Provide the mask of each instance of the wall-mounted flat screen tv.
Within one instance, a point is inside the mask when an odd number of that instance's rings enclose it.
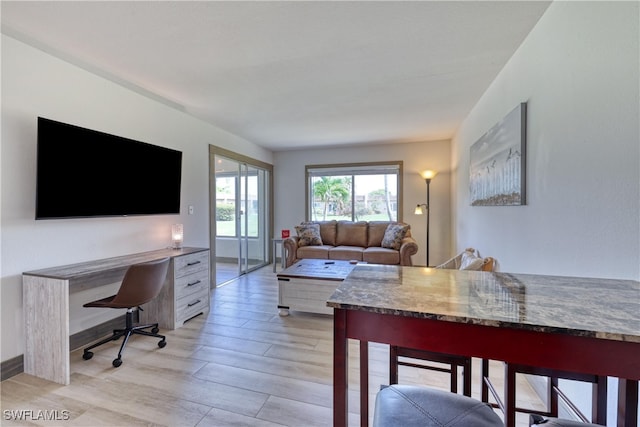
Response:
[[[182,152],[40,117],[38,117],[36,211],[36,219],[49,219],[170,214],[180,214],[180,200]]]

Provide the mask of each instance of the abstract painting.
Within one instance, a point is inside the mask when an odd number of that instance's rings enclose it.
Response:
[[[492,206],[525,205],[525,173],[526,125],[526,103],[521,103],[488,131],[470,147],[470,193],[472,206]]]

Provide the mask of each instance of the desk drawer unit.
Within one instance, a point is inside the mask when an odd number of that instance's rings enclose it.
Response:
[[[158,323],[161,329],[175,329],[180,327],[188,320],[199,314],[207,314],[209,310],[210,296],[209,250],[173,258],[164,287],[158,297],[143,306],[144,311],[140,312],[140,322],[145,323]]]
[[[175,287],[176,299],[176,322],[181,325],[187,320],[198,314],[208,310],[209,304],[209,273],[208,269],[202,269],[198,271],[196,269],[207,265],[208,256],[206,260],[192,260],[188,263],[180,263],[185,265],[185,268],[180,269],[176,269],[177,274],[188,273],[192,273],[176,279]]]

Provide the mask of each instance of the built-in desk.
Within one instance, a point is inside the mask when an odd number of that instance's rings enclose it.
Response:
[[[66,385],[70,383],[69,306],[69,294],[121,281],[129,266],[167,257],[171,258],[170,268],[161,294],[149,304],[152,312],[162,316],[154,321],[160,323],[161,328],[173,328],[181,326],[188,317],[209,311],[209,248],[186,248],[179,249],[165,249],[38,270],[23,273],[23,297],[25,328],[25,342],[24,369],[25,373]],[[176,288],[183,285],[190,291],[182,291]],[[186,301],[192,297],[194,301]]]

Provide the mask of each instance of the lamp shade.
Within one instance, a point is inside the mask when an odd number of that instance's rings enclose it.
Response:
[[[417,205],[414,212],[415,215],[422,215],[423,213],[421,205]]]
[[[437,175],[437,172],[432,170],[426,170],[421,173],[423,178],[429,180],[433,178]]]
[[[171,233],[173,246],[174,249],[180,249],[182,246],[184,234],[183,233],[183,225],[181,224],[173,224]]]

